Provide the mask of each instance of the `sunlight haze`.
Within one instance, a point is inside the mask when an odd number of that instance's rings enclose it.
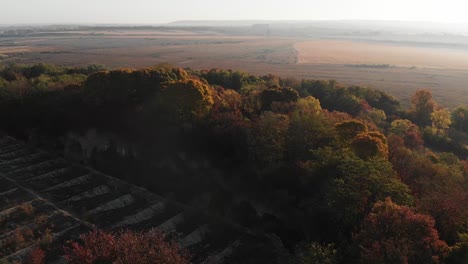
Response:
[[[170,22],[180,20],[340,20],[344,19],[377,20],[424,21],[439,22],[468,22],[466,11],[468,5],[465,1],[457,0],[438,1],[434,0],[396,0],[392,1],[374,0],[333,0],[323,1],[285,0],[255,1],[248,0],[228,1],[204,0],[195,1],[191,0],[155,1],[151,0],[83,0],[79,1],[61,0],[0,0],[1,9],[0,24],[22,24],[87,23],[153,24]]]

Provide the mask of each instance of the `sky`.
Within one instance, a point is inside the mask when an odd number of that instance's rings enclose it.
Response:
[[[154,24],[170,22],[180,20],[346,20],[350,19],[371,20],[430,21],[435,22],[457,22],[468,23],[467,11],[468,1],[464,0],[231,0],[227,1],[221,0],[0,0],[0,24],[37,24],[84,23],[88,24],[107,23],[132,24]]]

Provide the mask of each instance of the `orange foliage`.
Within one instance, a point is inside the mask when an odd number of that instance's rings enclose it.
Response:
[[[358,135],[353,139],[351,143],[351,147],[353,150],[359,157],[364,159],[379,156],[386,158],[388,157],[388,152],[389,152],[388,148],[387,141],[384,135],[379,132],[370,132],[366,133],[362,133]]]
[[[359,134],[367,132],[368,130],[367,126],[361,122],[356,120],[350,120],[352,121],[347,121],[340,123],[335,126],[335,128],[339,135],[342,139],[347,141],[352,139]]]

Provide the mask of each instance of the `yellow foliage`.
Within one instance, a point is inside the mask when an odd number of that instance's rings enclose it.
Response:
[[[175,115],[174,117],[181,120],[190,120],[193,118],[202,118],[206,116],[213,106],[214,102],[211,88],[207,85],[197,80],[187,79],[189,80],[185,80],[169,82],[163,89],[161,97],[161,102],[165,109],[170,111],[168,112]]]
[[[335,126],[336,131],[337,131],[340,138],[346,141],[353,139],[356,136],[361,133],[366,133],[368,130],[367,126],[361,122],[356,120],[350,120],[352,121],[347,121],[340,123]]]
[[[432,126],[436,133],[437,134],[445,134],[446,131],[449,127],[451,123],[451,115],[449,111],[448,110],[444,108],[433,112],[431,115]]]
[[[387,141],[385,136],[379,132],[365,132],[367,133],[362,133],[358,135],[352,140],[351,147],[356,154],[361,158],[365,159],[373,157],[379,156],[387,159],[389,150],[388,148]]]

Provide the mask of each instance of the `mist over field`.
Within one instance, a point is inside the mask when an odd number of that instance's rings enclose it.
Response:
[[[196,69],[223,68],[248,71],[257,74],[273,73],[286,77],[325,79],[335,79],[347,84],[364,85],[390,91],[407,105],[410,95],[420,88],[433,89],[434,95],[450,107],[455,107],[468,101],[468,96],[465,84],[468,79],[468,39],[466,23],[411,22],[343,20],[339,21],[295,21],[251,20],[211,21],[178,21],[157,25],[35,25],[8,26],[0,28],[0,59],[5,62],[33,63],[37,60],[71,66],[79,66],[93,63],[102,64],[112,68],[125,67],[144,67],[163,62],[169,62],[182,67],[191,67]]]

